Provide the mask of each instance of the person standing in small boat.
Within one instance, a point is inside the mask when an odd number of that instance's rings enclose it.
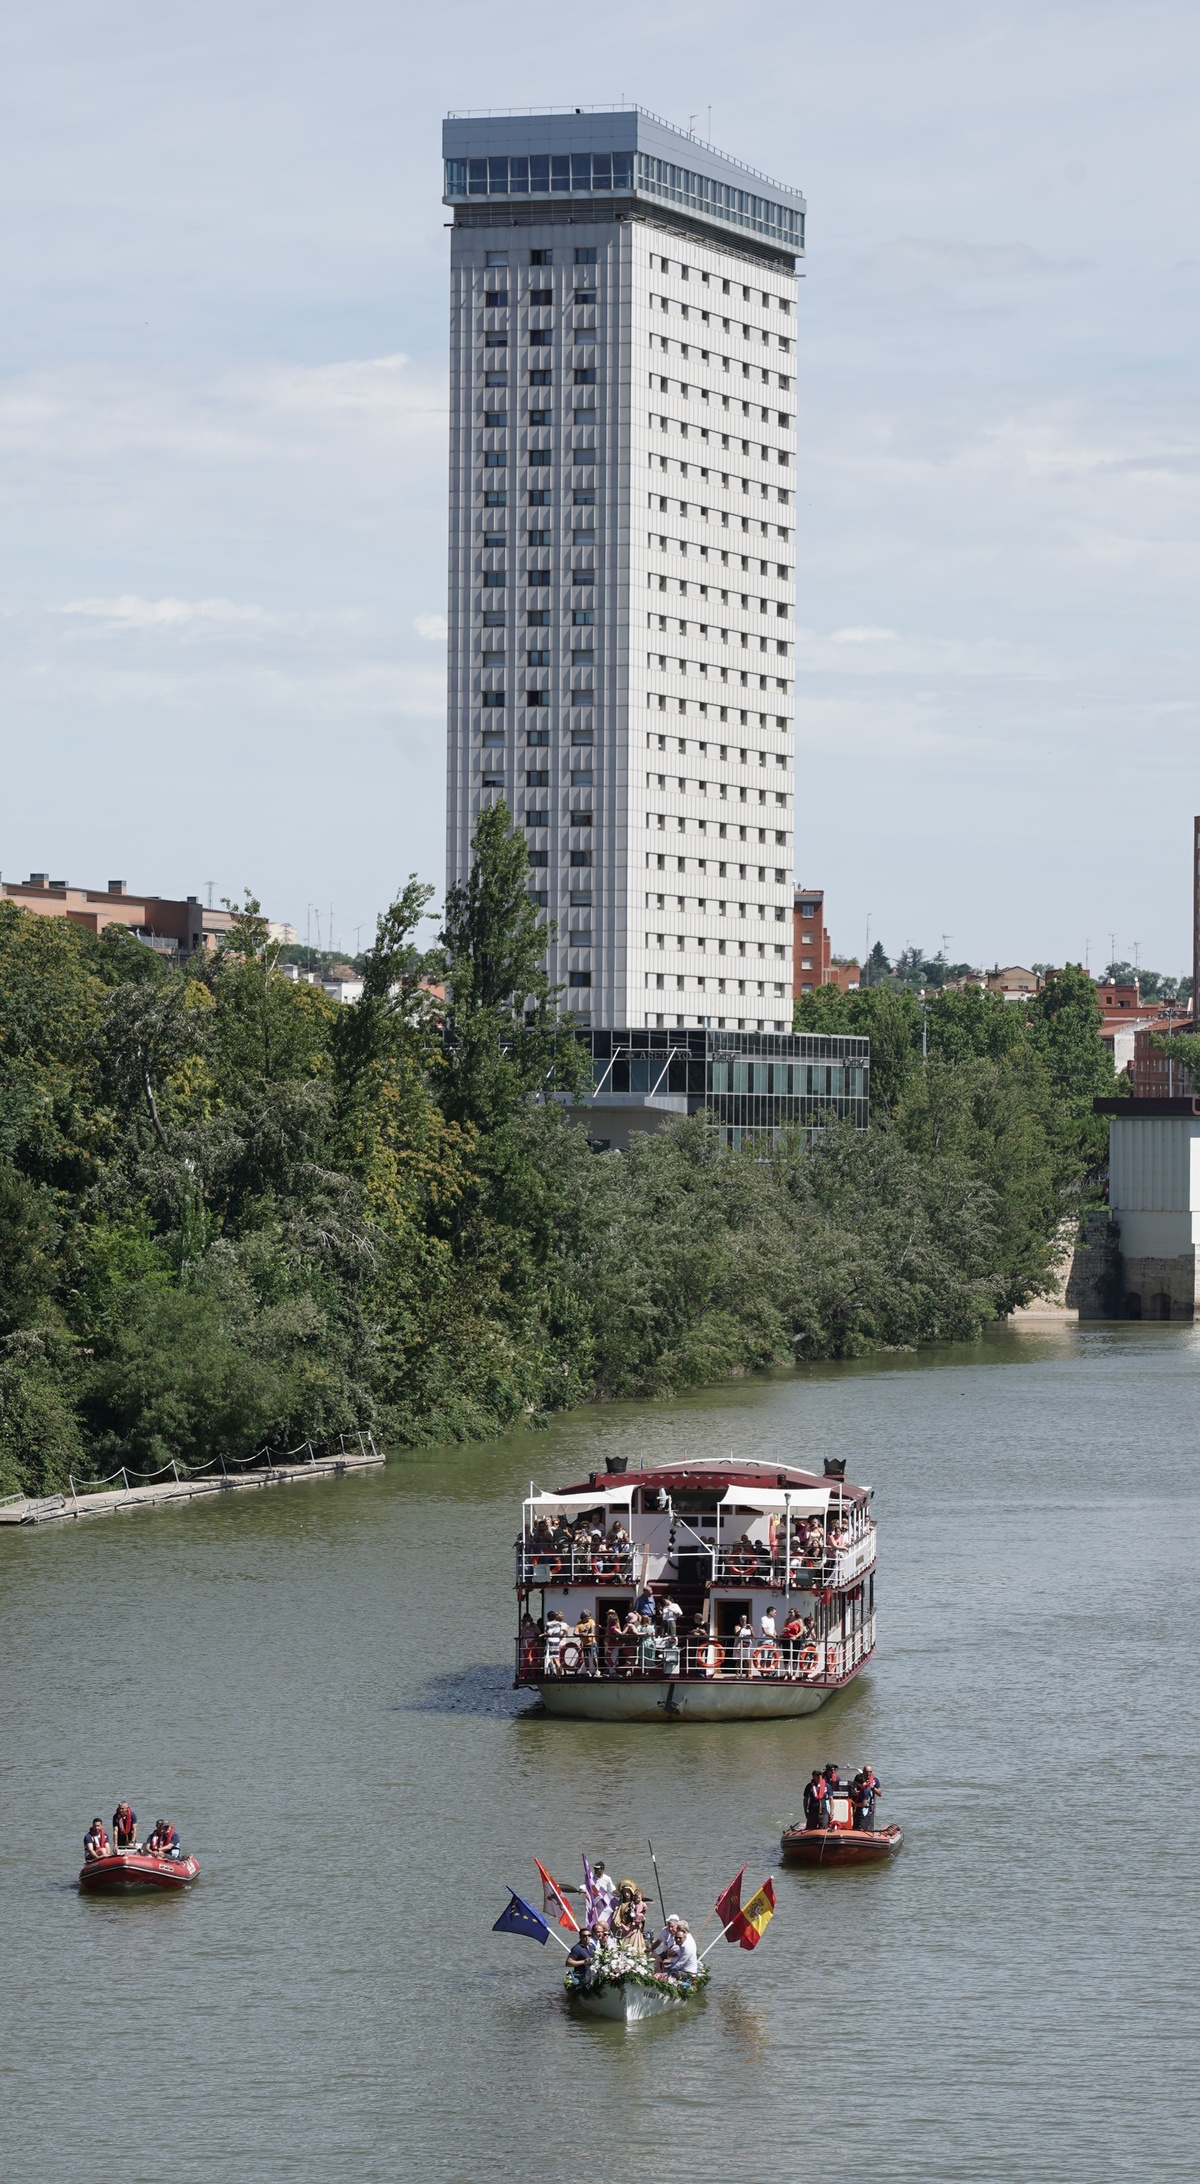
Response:
[[[813,1830],[827,1828],[829,1820],[828,1786],[820,1768],[814,1768],[809,1781],[805,1786],[803,1796],[806,1829]]]
[[[133,1851],[137,1845],[137,1818],[128,1802],[122,1802],[117,1807],[112,1820],[114,1849],[118,1852]]]
[[[881,1793],[881,1786],[868,1762],[856,1778],[852,1794],[854,1809],[854,1825],[856,1830],[869,1832],[874,1830],[876,1797]]]
[[[84,1838],[85,1863],[91,1863],[111,1855],[111,1846],[100,1816],[96,1816]]]

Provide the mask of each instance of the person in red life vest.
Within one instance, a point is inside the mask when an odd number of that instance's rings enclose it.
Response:
[[[131,1851],[137,1847],[137,1818],[128,1802],[122,1802],[117,1807],[112,1820],[114,1847],[117,1852]]]
[[[815,1767],[803,1793],[806,1829],[817,1830],[828,1826],[829,1808],[827,1783],[820,1769]]]
[[[180,1840],[178,1832],[170,1822],[159,1818],[145,1845],[146,1851],[162,1857],[174,1857],[179,1854]]]
[[[107,1857],[112,1853],[108,1837],[100,1817],[96,1815],[84,1839],[85,1862],[89,1863]]]

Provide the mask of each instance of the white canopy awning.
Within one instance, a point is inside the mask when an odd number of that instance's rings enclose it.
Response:
[[[627,1508],[631,1505],[634,1488],[632,1484],[623,1487],[599,1489],[588,1492],[563,1494],[541,1493],[527,1497],[526,1506],[536,1514],[546,1514],[554,1512],[584,1511],[601,1507],[615,1506]]]
[[[814,1488],[799,1488],[792,1490],[770,1489],[730,1486],[722,1496],[720,1506],[775,1513],[790,1509],[791,1515],[823,1515],[835,1491],[834,1487]]]

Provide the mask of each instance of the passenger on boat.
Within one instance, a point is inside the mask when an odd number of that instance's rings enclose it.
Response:
[[[692,1625],[687,1635],[687,1671],[694,1676],[705,1676],[706,1649],[711,1642],[708,1620],[705,1610],[701,1608],[696,1611]]]
[[[681,1657],[679,1645],[674,1634],[673,1624],[668,1632],[665,1632],[658,1645],[658,1659],[663,1675],[667,1677],[674,1677],[678,1675]]]
[[[648,1585],[644,1585],[634,1601],[634,1607],[639,1616],[650,1619],[652,1623],[655,1616],[656,1604],[654,1595]]]
[[[828,1543],[829,1553],[835,1554],[848,1548],[850,1544],[849,1534],[844,1521],[836,1520],[830,1529]]]
[[[576,1934],[566,1959],[566,1970],[576,1985],[587,1985],[600,1944],[597,1932],[580,1931]]]
[[[611,1676],[616,1676],[619,1670],[624,1629],[616,1609],[610,1608],[607,1612],[604,1631],[604,1659],[605,1673]]]
[[[541,1636],[537,1623],[528,1610],[522,1620],[519,1633],[520,1669],[522,1673],[530,1673],[537,1668],[540,1650]]]
[[[607,1544],[619,1554],[623,1554],[629,1549],[631,1542],[627,1532],[618,1519],[614,1519],[608,1530],[607,1539]]]
[[[642,1613],[639,1618],[640,1630],[637,1658],[638,1666],[643,1670],[649,1670],[656,1666],[660,1654],[652,1616]]]
[[[112,1820],[114,1848],[119,1852],[135,1850],[137,1842],[137,1819],[128,1803],[123,1801],[116,1809]]]
[[[815,1830],[826,1828],[829,1824],[829,1796],[827,1782],[820,1769],[815,1767],[803,1793],[806,1829]]]
[[[175,1858],[180,1855],[180,1838],[178,1832],[171,1823],[163,1819],[158,1819],[144,1846],[146,1852],[160,1857]]]
[[[607,1870],[603,1860],[598,1860],[592,1870],[593,1892],[601,1908],[601,1917],[595,1922],[598,1926],[602,1920],[606,1925],[610,1922],[617,1903],[617,1888]]]
[[[783,1648],[786,1671],[789,1676],[795,1676],[799,1646],[804,1642],[805,1622],[795,1607],[790,1607],[787,1612],[782,1632]]]
[[[814,1517],[808,1521],[805,1539],[805,1558],[811,1562],[823,1562],[825,1554],[825,1539],[824,1530],[820,1520]]]
[[[841,1783],[839,1769],[834,1763],[826,1763],[824,1770],[825,1779],[830,1797],[836,1793],[844,1793],[844,1787]]]
[[[753,1626],[748,1614],[744,1612],[734,1633],[734,1644],[733,1648],[735,1672],[740,1675],[749,1676],[754,1648],[754,1635]]]
[[[599,1674],[596,1622],[585,1610],[575,1626],[575,1636],[581,1648],[581,1657],[579,1673],[586,1677],[597,1678]]]
[[[777,1646],[778,1639],[775,1611],[773,1605],[769,1604],[762,1614],[760,1625],[760,1640],[763,1645]]]
[[[100,1816],[96,1816],[85,1836],[84,1841],[85,1862],[93,1862],[111,1855],[111,1846]]]
[[[659,1616],[665,1636],[674,1640],[678,1623],[682,1615],[682,1609],[670,1594],[664,1594],[657,1604]]]
[[[673,1978],[690,1981],[696,1976],[698,1969],[698,1956],[697,1945],[686,1920],[677,1917],[667,1923],[675,1930],[675,1946],[669,1955],[665,1954],[660,1960],[662,1969]]]
[[[560,1649],[570,1634],[568,1625],[558,1609],[553,1609],[546,1622],[544,1637],[544,1662],[545,1674],[557,1676],[561,1674]]]
[[[881,1792],[881,1786],[868,1762],[856,1778],[852,1794],[854,1810],[854,1825],[856,1830],[873,1832],[875,1824],[875,1799]]]

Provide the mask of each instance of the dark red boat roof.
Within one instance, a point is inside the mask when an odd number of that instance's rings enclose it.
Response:
[[[599,1496],[608,1489],[634,1483],[665,1488],[670,1491],[719,1491],[727,1487],[739,1487],[803,1491],[830,1488],[848,1500],[865,1499],[871,1490],[852,1482],[759,1460],[731,1458],[716,1459],[698,1458],[679,1463],[648,1464],[636,1470],[595,1472],[582,1482],[555,1490],[562,1494],[582,1494],[594,1489]]]

